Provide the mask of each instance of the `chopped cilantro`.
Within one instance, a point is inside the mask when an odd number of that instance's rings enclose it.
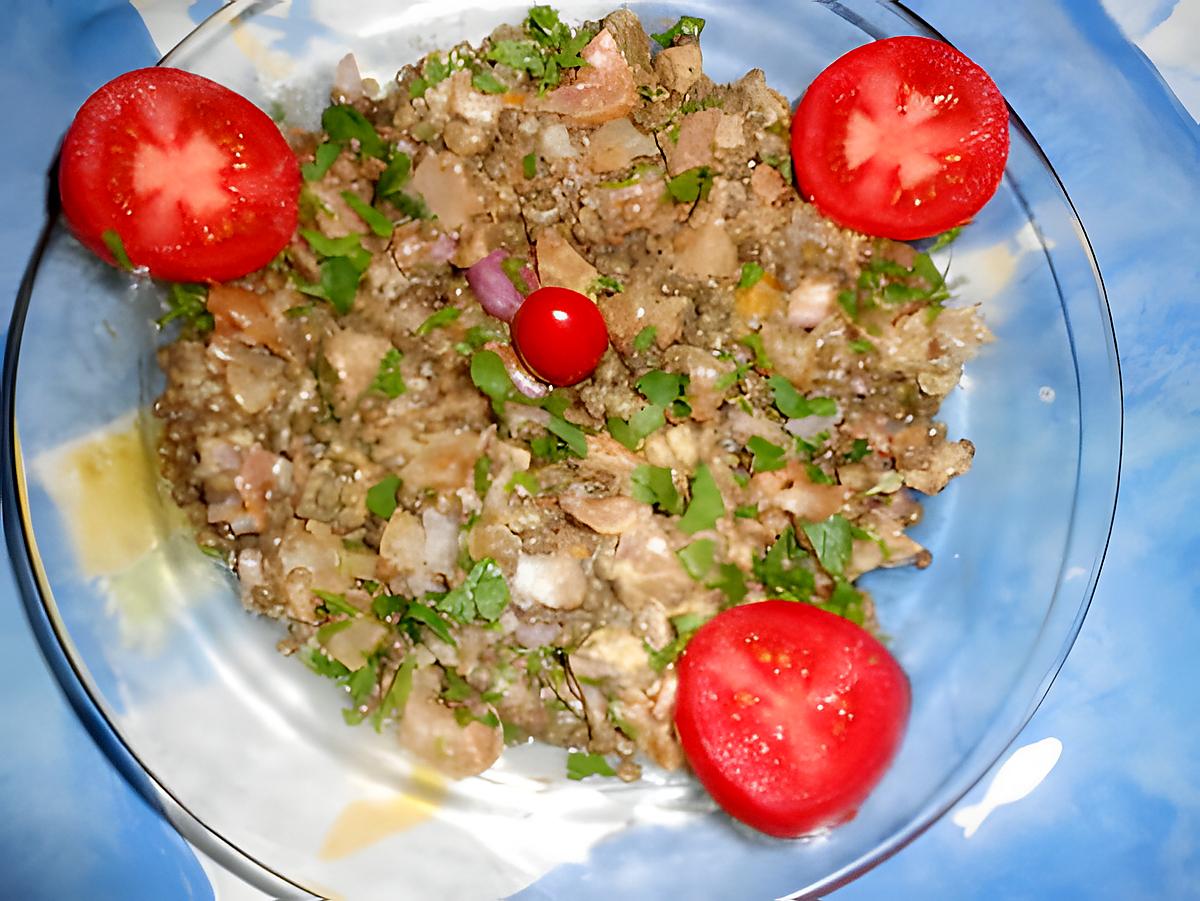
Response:
[[[748,592],[745,581],[745,576],[739,567],[732,563],[722,563],[717,565],[717,577],[708,583],[706,587],[719,590],[726,596],[725,606],[736,605],[744,599]]]
[[[357,141],[360,153],[365,156],[380,158],[385,158],[387,148],[371,123],[354,107],[342,104],[335,104],[326,108],[322,115],[322,127],[333,141],[342,142]]]
[[[793,527],[788,526],[762,557],[754,560],[752,566],[753,575],[764,587],[768,594],[798,601],[806,601],[810,598],[815,582],[813,573],[806,564],[810,558],[806,551],[800,547],[796,539]]]
[[[673,482],[671,470],[667,468],[644,464],[637,467],[631,475],[632,488],[631,493],[634,499],[657,507],[669,515],[678,515],[684,512],[683,500]]]
[[[409,90],[410,97],[414,98],[423,97],[428,88],[436,85],[448,78],[453,71],[463,68],[464,62],[453,55],[445,61],[439,54],[434,53],[427,57],[422,67],[422,75],[411,84]]]
[[[747,262],[742,265],[740,278],[737,287],[740,289],[747,289],[751,288],[759,282],[765,275],[765,271],[762,266],[755,262]]]
[[[535,476],[531,473],[527,471],[518,471],[511,476],[505,487],[505,491],[510,493],[519,487],[524,489],[529,495],[536,495],[540,490],[540,486]]]
[[[419,601],[413,600],[408,602],[402,618],[413,623],[423,625],[430,629],[439,639],[451,645],[456,644],[447,622],[431,607]]]
[[[853,352],[863,354],[876,351],[876,347],[870,340],[860,338],[849,340],[848,345]]]
[[[850,452],[844,453],[844,459],[850,462],[859,462],[870,453],[870,448],[867,439],[863,438],[854,438]]]
[[[490,622],[495,622],[508,604],[510,596],[508,586],[499,568],[491,558],[485,558],[475,563],[464,582],[437,599],[437,609],[447,613],[453,618],[461,622],[468,623],[478,618]]]
[[[567,762],[567,775],[569,779],[579,781],[591,776],[615,777],[617,773],[610,765],[604,755],[597,753],[589,753],[569,751]]]
[[[654,344],[657,334],[657,330],[656,326],[646,326],[636,335],[633,341],[633,347],[635,351],[642,352],[646,351]]]
[[[672,27],[661,33],[651,34],[652,39],[664,49],[670,47],[680,36],[690,36],[698,39],[705,25],[705,19],[686,15],[681,17]]]
[[[389,474],[369,489],[366,495],[366,504],[368,511],[384,520],[389,520],[398,505],[396,494],[401,486],[401,479],[393,474]]]
[[[539,45],[531,40],[503,40],[495,43],[489,50],[485,57],[487,60],[500,63],[518,71],[525,71],[535,78],[540,78],[544,73],[545,65]]]
[[[318,232],[308,229],[300,229],[300,234],[318,255],[324,258],[320,264],[320,281],[316,284],[299,284],[298,288],[301,292],[324,299],[339,313],[345,314],[352,308],[358,285],[364,272],[370,263],[371,255],[361,244],[361,235],[353,234],[335,239],[329,238]]]
[[[341,192],[341,197],[350,207],[378,237],[390,237],[394,229],[394,223],[384,214],[370,205],[352,191],[348,190]]]
[[[937,236],[933,243],[928,249],[928,253],[932,254],[941,250],[953,243],[959,236],[962,230],[962,226],[956,226]]]
[[[686,170],[678,175],[667,180],[666,185],[668,193],[673,201],[679,203],[694,203],[706,199],[713,185],[713,171],[707,166],[699,166]]]
[[[806,523],[801,527],[812,544],[819,562],[826,571],[835,576],[843,576],[852,551],[852,526],[841,514],[834,514],[822,522],[814,523]]]
[[[341,614],[349,616],[356,616],[361,612],[348,602],[344,594],[330,592],[314,588],[313,595],[321,601],[324,608],[331,614]]]
[[[589,288],[589,292],[595,295],[602,293],[615,294],[623,291],[623,285],[619,280],[613,277],[605,275],[600,275],[594,280]]]
[[[317,146],[314,152],[314,161],[301,165],[301,172],[305,181],[319,181],[326,173],[339,156],[342,150],[342,144],[331,141],[326,141]]]
[[[416,654],[408,654],[397,670],[392,682],[372,717],[372,724],[376,731],[380,731],[383,721],[388,718],[403,715],[412,686],[412,675],[417,663]]]
[[[477,459],[473,468],[473,486],[477,495],[482,498],[486,495],[491,485],[490,471],[491,467],[491,461],[489,457],[485,455]]]
[[[759,515],[758,504],[749,504],[736,507],[734,514],[736,518],[755,519]]]
[[[391,348],[385,353],[380,362],[377,373],[368,390],[379,392],[393,399],[406,392],[406,388],[401,369],[402,353],[395,348]]]
[[[298,653],[302,662],[318,675],[333,679],[341,679],[350,675],[350,670],[340,662],[330,657],[318,648],[306,646]]]
[[[850,620],[858,625],[862,626],[865,618],[864,600],[863,595],[848,582],[842,579],[838,579],[835,584],[835,588],[828,600],[818,604],[821,608]]]
[[[675,552],[677,557],[690,577],[697,581],[702,580],[712,568],[714,561],[715,541],[711,539],[700,539]]]
[[[573,424],[558,416],[552,415],[547,423],[547,429],[564,441],[569,449],[576,457],[585,458],[587,454],[586,438],[582,430]]]
[[[773,389],[775,405],[784,416],[790,419],[801,418],[814,415],[821,416],[831,416],[837,413],[837,403],[830,398],[820,397],[808,399],[801,395],[787,379],[781,376],[773,376],[768,379],[768,385]]]
[[[676,637],[661,649],[657,650],[644,641],[644,646],[649,658],[650,667],[657,672],[662,672],[666,667],[675,662],[684,649],[694,633],[707,621],[708,617],[697,614],[683,614],[671,618],[671,622],[676,631]]]
[[[686,534],[691,534],[713,528],[714,524],[725,514],[725,507],[721,493],[707,465],[701,465],[697,470],[691,482],[691,498],[686,512],[678,523],[678,528]]]
[[[490,71],[482,70],[473,74],[472,79],[472,85],[481,92],[487,94],[498,94],[505,93],[508,89],[506,85],[497,78]]]
[[[430,315],[416,330],[416,334],[420,336],[427,335],[436,329],[444,327],[454,322],[460,317],[462,312],[458,307],[447,306]]]
[[[834,479],[827,474],[821,467],[811,462],[806,464],[806,473],[810,482],[819,485],[831,485],[835,484]]]
[[[522,166],[524,177],[528,180],[535,178],[537,173],[537,157],[535,153],[531,152],[522,158]]]
[[[400,192],[411,177],[412,167],[411,156],[401,151],[396,151],[392,156],[386,168],[375,185],[375,195],[377,199],[385,199]]]
[[[323,646],[327,646],[332,638],[340,632],[350,627],[353,623],[353,619],[345,619],[327,623],[316,630],[316,638],[319,644]]]
[[[170,286],[167,297],[168,311],[155,322],[161,328],[177,319],[181,319],[197,331],[202,333],[212,330],[215,324],[213,316],[209,313],[206,305],[208,290],[207,286],[198,284],[175,283]]]
[[[775,471],[781,469],[785,466],[786,449],[776,445],[755,434],[747,442],[746,447],[753,455],[752,464],[752,471],[756,473]]]
[[[631,450],[636,451],[644,439],[665,425],[665,417],[662,407],[650,403],[625,421],[611,416],[606,422],[610,435],[616,440]]]
[[[505,403],[512,399],[516,392],[502,360],[494,351],[480,350],[472,356],[470,367],[470,375],[475,386],[492,400],[493,408],[498,415],[503,415]]]
[[[781,174],[788,185],[794,185],[794,174],[790,156],[787,152],[779,156],[773,155],[767,155],[762,158],[762,162],[776,169]]]
[[[654,405],[671,411],[675,416],[686,416],[691,412],[684,396],[684,392],[689,382],[688,376],[677,373],[671,373],[660,370],[651,370],[637,380],[634,387]]]
[[[443,670],[447,683],[447,688],[441,693],[441,697],[447,701],[454,702],[463,702],[475,696],[475,691],[469,683],[451,666],[444,666]]]
[[[755,358],[754,363],[755,367],[761,370],[770,370],[772,366],[765,350],[762,334],[752,333],[737,339],[737,342],[753,351]]]
[[[126,271],[132,271],[134,267],[125,249],[120,235],[113,229],[106,229],[101,236],[103,242],[119,267]]]

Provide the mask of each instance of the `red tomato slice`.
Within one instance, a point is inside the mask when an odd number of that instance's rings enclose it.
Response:
[[[220,281],[239,277],[264,266],[287,244],[296,226],[300,175],[296,158],[273,120],[245,98],[203,77],[175,69],[159,67],[125,73],[100,88],[82,105],[63,142],[59,175],[65,221],[80,241],[106,261],[115,262],[102,236],[110,230],[117,234],[134,266],[146,266],[153,276],[174,281]]]
[[[864,45],[838,58],[813,81],[799,104],[792,124],[792,149],[796,175],[802,191],[825,215],[843,225],[869,234],[904,240],[928,237],[970,220],[994,194],[1001,180],[1009,149],[1008,110],[997,86],[981,67],[947,44],[922,37],[895,37]]]
[[[796,837],[849,820],[883,774],[899,745],[910,710],[909,681],[893,657],[876,639],[850,621],[805,603],[771,600],[728,609],[703,626],[690,641],[677,665],[679,678],[675,722],[687,759],[701,782],[725,812],[762,832],[779,837]]]

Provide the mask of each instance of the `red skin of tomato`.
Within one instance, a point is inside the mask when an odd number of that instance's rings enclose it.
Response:
[[[152,276],[173,281],[225,281],[266,266],[289,241],[297,224],[300,172],[297,160],[274,121],[245,98],[206,78],[172,68],[156,67],[124,73],[100,88],[84,103],[63,140],[58,183],[67,226],[83,244],[109,263],[116,263],[102,237],[107,230],[116,232],[134,266],[146,266]]]
[[[770,600],[732,608],[717,615],[692,637],[679,661],[676,727],[690,766],[713,798],[729,815],[770,836],[796,838],[849,820],[880,779],[899,747],[912,702],[907,678],[891,654],[866,631],[846,619],[804,603]]]
[[[585,295],[563,287],[546,286],[534,291],[525,299],[512,320],[511,327],[514,348],[527,368],[544,381],[557,386],[568,386],[578,383],[592,374],[608,346],[609,340],[605,322],[596,304]]]
[[[1008,110],[1000,91],[985,71],[963,54],[941,41],[907,36],[877,41],[854,49],[831,64],[810,85],[797,108],[792,125],[792,149],[795,171],[802,194],[835,222],[868,234],[903,240],[926,238],[969,221],[991,198],[1000,184],[1009,149]]]

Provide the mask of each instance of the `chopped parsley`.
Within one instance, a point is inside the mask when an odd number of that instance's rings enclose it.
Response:
[[[482,70],[473,74],[472,79],[472,85],[481,92],[487,94],[498,94],[505,93],[508,89],[506,85],[497,78],[490,71]]]
[[[134,267],[126,251],[120,235],[113,229],[106,229],[101,236],[103,242],[120,269],[127,271],[132,271]]]
[[[199,284],[175,283],[170,286],[167,297],[168,311],[155,321],[160,329],[178,318],[200,333],[212,330],[215,323],[213,316],[209,313],[206,305],[208,290],[207,286]]]
[[[463,583],[436,599],[436,608],[461,622],[467,623],[480,619],[490,622],[497,621],[510,600],[509,589],[501,571],[492,558],[484,558],[474,564]]]
[[[466,333],[464,340],[455,344],[453,349],[464,355],[470,355],[490,342],[502,342],[507,343],[505,337],[500,331],[488,326],[477,325],[469,328]]]
[[[713,567],[716,544],[713,539],[700,539],[675,552],[685,571],[693,579],[700,582],[709,572]]]
[[[872,342],[866,339],[858,338],[860,339],[851,339],[848,343],[849,348],[856,353],[863,354],[877,351],[876,348]]]
[[[737,339],[737,342],[753,351],[755,357],[754,362],[755,367],[761,370],[769,370],[773,367],[766,353],[762,335],[757,333],[752,333]]]
[[[342,148],[342,144],[332,141],[325,141],[316,148],[313,161],[301,165],[301,172],[305,181],[318,181],[325,175],[340,155]]]
[[[631,493],[634,499],[651,505],[670,515],[678,515],[684,512],[683,500],[674,484],[670,468],[644,464],[637,467],[631,475],[632,488]]]
[[[666,421],[662,407],[652,404],[642,408],[627,421],[612,417],[607,420],[607,428],[613,438],[632,451],[636,451],[644,439],[665,425]]]
[[[390,717],[402,716],[412,687],[412,675],[417,663],[416,654],[408,654],[398,669],[388,690],[383,696],[379,705],[371,718],[375,731],[379,733],[384,720]]]
[[[388,397],[393,399],[406,392],[406,388],[401,369],[402,353],[395,348],[391,348],[385,353],[380,362],[377,373],[368,389],[381,393]]]
[[[567,775],[569,779],[577,781],[593,776],[613,777],[617,775],[615,771],[608,762],[604,755],[597,753],[587,753],[575,751],[569,751],[567,762]]]
[[[527,471],[518,471],[513,474],[505,485],[505,491],[511,493],[518,488],[524,489],[530,495],[536,495],[540,490],[540,486],[535,476],[531,473]]]
[[[829,599],[816,605],[827,611],[843,617],[861,626],[865,619],[864,599],[862,594],[854,588],[852,584],[843,579],[837,579],[835,587]]]
[[[513,385],[502,360],[494,351],[480,350],[471,357],[470,372],[472,381],[478,389],[491,399],[494,410],[499,417],[503,415],[506,402],[517,399],[513,396],[518,393]]]
[[[931,254],[940,251],[954,242],[959,236],[962,230],[962,226],[956,226],[937,236],[927,252]]]
[[[375,188],[376,199],[386,199],[400,192],[410,179],[412,171],[412,159],[406,152],[396,151],[392,155],[386,168],[376,183]]]
[[[642,352],[646,351],[654,344],[657,334],[657,330],[656,326],[646,326],[636,335],[632,343],[635,351]]]
[[[768,379],[768,384],[773,390],[775,407],[788,419],[796,419],[814,415],[821,416],[836,416],[837,404],[833,399],[825,397],[807,398],[800,394],[788,380],[781,376],[773,376]]]
[[[740,277],[737,286],[740,289],[749,289],[756,285],[765,275],[765,271],[762,266],[755,262],[747,262],[742,265]]]
[[[648,654],[650,667],[657,672],[662,672],[666,667],[675,662],[684,649],[694,633],[707,621],[708,617],[697,614],[682,614],[671,618],[671,623],[676,631],[676,637],[660,650],[655,649],[644,641],[644,646]]]
[[[867,439],[863,438],[854,438],[850,452],[844,453],[844,460],[851,462],[859,462],[870,453],[870,448]]]
[[[459,308],[448,306],[437,311],[424,320],[416,330],[415,334],[421,336],[427,335],[436,329],[442,328],[451,324],[461,316],[462,312]]]
[[[758,504],[754,503],[740,506],[736,508],[734,514],[735,518],[752,519],[756,519],[759,514]]]
[[[343,104],[335,104],[326,108],[322,115],[322,127],[333,141],[344,143],[357,142],[359,152],[364,156],[373,157],[382,159],[386,157],[387,148],[372,124],[354,107]]]
[[[484,497],[490,488],[491,484],[490,472],[492,463],[489,457],[485,455],[477,459],[473,468],[473,486],[476,493],[480,498]]]
[[[525,179],[530,180],[536,177],[537,171],[537,157],[535,153],[531,152],[522,158],[522,168]]]
[[[589,287],[589,293],[596,295],[602,293],[615,294],[623,291],[623,285],[619,280],[613,277],[605,275],[599,275],[592,283]]]
[[[808,601],[815,586],[814,574],[808,566],[809,554],[798,544],[793,527],[788,526],[763,556],[754,560],[752,564],[753,575],[770,595],[798,601]]]
[[[359,283],[371,260],[371,254],[361,245],[361,235],[353,234],[334,239],[309,229],[300,229],[300,234],[320,258],[320,281],[315,284],[300,283],[297,288],[303,293],[325,299],[339,313],[344,314],[349,312],[353,305]]]
[[[748,592],[744,574],[738,566],[732,563],[722,563],[717,565],[717,577],[708,583],[706,587],[720,590],[725,596],[725,606],[731,606],[740,603],[746,596]]]
[[[547,425],[547,430],[562,440],[573,455],[584,459],[587,455],[586,437],[581,429],[559,416],[551,415]]]
[[[713,184],[713,173],[709,166],[698,166],[687,170],[672,178],[668,178],[666,183],[667,191],[672,200],[677,203],[696,203],[707,198]]]
[[[321,606],[329,615],[340,614],[353,617],[359,615],[360,611],[348,602],[344,594],[330,592],[314,588],[313,595],[321,601]]]
[[[849,561],[852,549],[854,527],[841,514],[834,514],[822,522],[816,523],[806,523],[801,527],[812,544],[818,560],[823,568],[832,575],[840,577],[844,575],[846,565]]]
[[[691,534],[713,528],[714,524],[725,514],[725,506],[719,489],[707,465],[701,465],[697,470],[691,482],[691,498],[686,512],[678,523],[678,528],[686,534]]]
[[[410,97],[416,99],[424,96],[429,87],[439,84],[451,75],[454,71],[464,68],[466,62],[453,53],[446,61],[438,54],[434,53],[427,57],[422,66],[422,74],[410,84],[409,91]]]
[[[835,480],[816,464],[811,462],[806,464],[806,473],[810,482],[814,484],[823,485],[831,485],[835,484]]]
[[[386,215],[369,204],[352,191],[348,190],[341,192],[341,197],[350,207],[378,237],[390,237],[394,229],[394,224]]]
[[[679,37],[684,36],[694,37],[698,39],[706,24],[703,18],[684,15],[672,27],[661,33],[651,34],[652,39],[665,49],[673,45]]]
[[[746,448],[751,451],[753,457],[751,466],[754,473],[768,472],[782,469],[785,465],[786,449],[770,442],[760,436],[756,435],[747,440]]]
[[[368,511],[386,521],[390,519],[398,506],[397,493],[401,486],[401,479],[393,474],[389,474],[369,489],[366,495],[366,504]]]
[[[677,417],[690,415],[691,409],[684,396],[684,392],[689,382],[689,376],[677,373],[671,373],[660,370],[651,370],[639,378],[635,384],[636,389],[653,404],[670,412]]]

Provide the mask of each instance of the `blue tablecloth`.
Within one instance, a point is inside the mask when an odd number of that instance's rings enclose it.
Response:
[[[1061,758],[1025,799],[991,810],[987,779],[951,814],[900,854],[836,895],[840,898],[994,899],[1200,898],[1200,734],[1195,725],[1200,629],[1193,563],[1200,551],[1200,527],[1191,509],[1200,481],[1197,377],[1200,373],[1200,226],[1200,128],[1161,76],[1195,109],[1200,107],[1200,0],[1124,0],[993,3],[922,0],[913,7],[990,71],[1056,166],[1090,233],[1110,294],[1126,384],[1126,439],[1121,500],[1107,564],[1079,641],[1050,694],[1013,749],[1052,739],[1061,743]],[[125,784],[81,728],[37,652],[12,584],[0,576],[0,607],[9,626],[0,633],[0,805],[0,897],[16,899],[159,899],[255,896],[235,891]],[[218,4],[207,0],[69,0],[40,4],[6,0],[0,84],[8,125],[0,150],[0,186],[9,211],[0,224],[0,314],[6,315],[41,219],[45,166],[70,115],[90,90],[121,71],[154,62],[160,50]],[[982,803],[983,822],[961,810]]]

